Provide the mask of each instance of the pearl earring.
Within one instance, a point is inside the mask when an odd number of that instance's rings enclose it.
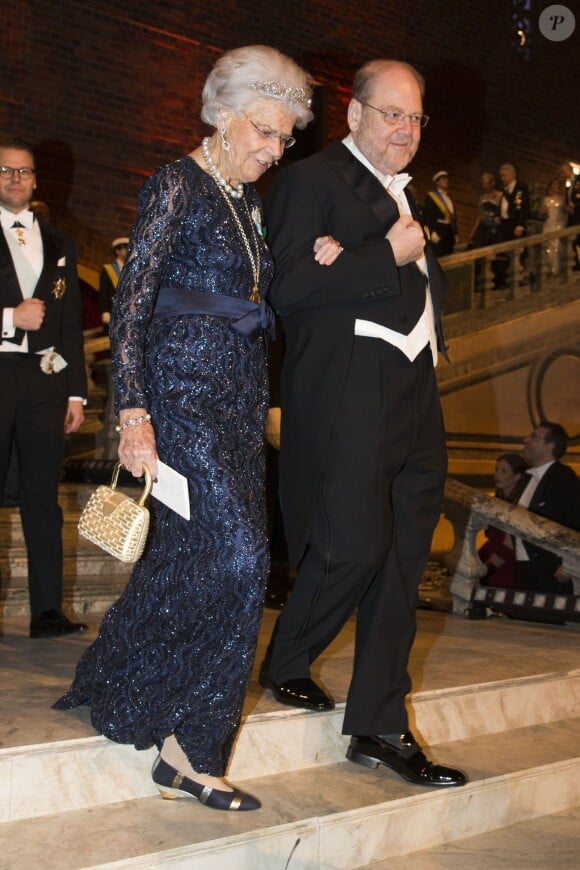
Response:
[[[231,147],[230,143],[225,138],[226,129],[225,125],[220,128],[221,142],[221,146],[224,151],[229,151]]]

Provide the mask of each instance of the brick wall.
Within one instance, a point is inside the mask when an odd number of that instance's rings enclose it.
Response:
[[[406,5],[392,0],[341,3],[336,0],[304,0],[299,5],[283,0],[222,0],[214,4],[192,0],[158,2],[95,0],[21,0],[3,10],[0,32],[0,129],[28,138],[38,150],[39,196],[50,204],[53,220],[75,234],[82,262],[95,266],[108,258],[110,239],[129,230],[140,183],[155,167],[192,149],[205,131],[199,119],[200,94],[204,79],[222,50],[257,41],[274,45],[303,63],[321,85],[325,99],[324,138],[345,135],[344,117],[353,72],[363,61],[376,56],[396,56],[414,64],[427,76],[426,110],[432,117],[411,170],[421,199],[435,170],[445,168],[451,173],[463,240],[473,224],[480,172],[507,161],[517,164],[523,179],[544,186],[566,156],[580,162],[580,120],[576,92],[580,69],[577,33],[565,42],[549,42],[537,31],[537,17],[544,5],[533,0],[493,0],[472,4],[450,0],[411,0]],[[528,43],[521,51],[516,50],[514,11],[532,5]]]

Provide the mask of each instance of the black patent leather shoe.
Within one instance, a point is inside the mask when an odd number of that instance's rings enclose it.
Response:
[[[246,811],[259,809],[262,805],[258,799],[238,789],[229,792],[203,785],[185,776],[164,761],[159,754],[152,768],[152,777],[161,795],[165,799],[193,798],[210,808],[229,811]]]
[[[262,669],[259,676],[260,685],[265,688],[270,689],[275,699],[282,704],[318,712],[334,709],[335,705],[333,700],[310,678],[299,678],[291,679],[279,684],[274,682]]]
[[[411,732],[407,732],[401,735],[398,747],[380,736],[352,736],[346,755],[349,760],[373,769],[383,765],[391,769],[408,782],[424,786],[455,787],[464,785],[467,781],[466,775],[459,770],[435,764],[427,759]]]
[[[70,621],[63,613],[55,610],[49,610],[42,613],[37,617],[31,620],[30,625],[30,638],[49,638],[62,636],[77,633],[85,633],[88,629],[88,625],[84,623],[78,623]]]

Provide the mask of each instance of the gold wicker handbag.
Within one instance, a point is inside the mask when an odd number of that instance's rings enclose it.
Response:
[[[149,525],[149,511],[144,505],[151,492],[152,480],[148,467],[144,464],[145,488],[138,502],[126,495],[116,490],[121,464],[116,462],[110,486],[101,485],[91,496],[80,517],[78,525],[79,534],[119,560],[131,563],[139,559],[145,546]]]

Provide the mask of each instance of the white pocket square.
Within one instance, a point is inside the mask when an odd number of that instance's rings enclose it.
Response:
[[[58,260],[57,265],[57,267],[62,267],[66,266],[66,257],[62,257]]]

